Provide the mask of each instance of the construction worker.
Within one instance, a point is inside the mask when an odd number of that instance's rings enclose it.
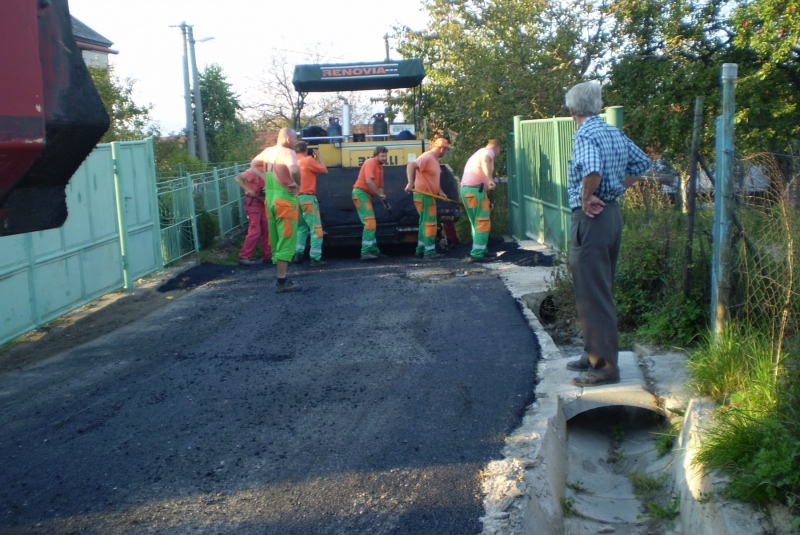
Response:
[[[253,265],[257,262],[250,259],[257,243],[260,241],[262,258],[264,263],[271,262],[272,255],[269,240],[264,191],[265,182],[254,170],[248,169],[235,177],[234,181],[241,187],[245,194],[244,206],[249,223],[247,234],[238,258],[239,265]]]
[[[475,152],[467,161],[461,180],[461,198],[470,223],[473,244],[468,260],[475,262],[485,262],[493,260],[496,254],[486,251],[491,227],[490,218],[491,204],[487,193],[497,188],[493,178],[494,160],[501,150],[500,142],[493,139],[484,147]]]
[[[368,261],[387,256],[380,252],[376,239],[376,231],[377,225],[372,200],[372,196],[377,196],[384,205],[387,210],[391,209],[386,200],[384,189],[384,171],[383,166],[387,163],[388,149],[384,146],[375,146],[372,158],[367,159],[362,165],[352,191],[352,198],[363,226],[361,256],[361,260]]]
[[[291,292],[301,290],[300,286],[287,277],[288,264],[292,260],[296,246],[298,212],[297,197],[300,181],[300,172],[294,147],[297,141],[296,133],[287,127],[279,131],[276,145],[263,151],[252,160],[251,167],[263,176],[265,181],[266,207],[273,263],[277,265],[277,278],[275,288],[275,292]]]
[[[437,211],[436,200],[430,194],[447,198],[440,185],[440,179],[441,169],[439,161],[450,147],[448,139],[444,137],[432,141],[429,150],[407,165],[407,173],[408,183],[404,191],[409,192],[414,190],[414,203],[419,215],[418,243],[415,255],[426,260],[432,260],[445,257],[435,251],[435,241],[437,233]]]
[[[313,149],[309,149],[306,142],[300,141],[295,145],[301,177],[298,200],[300,207],[300,211],[297,229],[297,236],[296,251],[292,261],[297,264],[302,264],[306,243],[306,238],[310,233],[310,247],[309,254],[311,267],[319,267],[326,264],[321,258],[322,250],[323,232],[316,193],[316,182],[317,174],[327,174],[327,169],[320,153]]]

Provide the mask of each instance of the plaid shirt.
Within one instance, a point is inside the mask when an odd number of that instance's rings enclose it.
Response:
[[[568,190],[570,208],[578,208],[582,206],[581,198],[583,178],[595,171],[601,176],[601,183],[593,194],[605,202],[614,201],[625,192],[624,183],[625,176],[638,176],[648,170],[651,164],[646,155],[619,129],[604,122],[596,115],[585,120],[574,134],[572,158],[568,163]]]

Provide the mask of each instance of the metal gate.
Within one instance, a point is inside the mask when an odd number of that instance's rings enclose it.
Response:
[[[567,251],[570,232],[571,210],[568,203],[567,186],[567,166],[572,150],[572,137],[577,127],[572,118],[556,118],[537,120],[523,120],[523,116],[515,116],[514,121],[514,132],[509,134],[509,207],[510,227],[512,235],[517,240],[532,239],[561,251]],[[622,128],[622,107],[610,107],[600,117],[609,124]]]
[[[133,280],[163,268],[155,187],[155,175],[152,139],[141,141],[106,144],[97,146],[71,179],[66,189],[68,217],[62,228],[0,238],[0,340],[1,344],[123,286],[131,288]]]

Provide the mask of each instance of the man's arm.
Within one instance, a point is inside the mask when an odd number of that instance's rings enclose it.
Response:
[[[234,177],[234,181],[243,189],[246,195],[255,197],[257,192],[252,191],[248,186],[246,181],[244,178],[243,174],[240,174]]]
[[[407,175],[408,183],[404,191],[409,193],[413,190],[415,182],[416,171],[419,166],[415,159],[415,161],[409,162],[407,166]]]
[[[594,193],[601,183],[601,178],[598,172],[593,172],[583,178],[582,185],[582,208],[584,212],[588,217],[593,218],[600,213],[605,205],[605,202],[594,195]]]
[[[374,195],[378,195],[381,199],[381,200],[385,200],[385,196],[383,188],[378,188],[374,181],[372,177],[366,177],[366,183]]]
[[[493,160],[488,154],[483,157],[482,163],[483,171],[487,179],[487,186],[490,191],[496,188],[496,183],[493,179]]]
[[[314,155],[316,155],[316,160],[312,159],[317,165],[315,171],[318,174],[327,174],[328,172],[327,168],[323,160],[322,155],[317,149],[312,149]]]
[[[301,175],[299,167],[296,163],[288,166],[289,173],[291,178],[294,182],[294,185],[289,185],[289,189],[294,189],[299,188],[301,179]]]

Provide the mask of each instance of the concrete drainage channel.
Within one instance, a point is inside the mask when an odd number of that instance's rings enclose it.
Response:
[[[689,397],[685,390],[684,355],[679,353],[649,354],[644,350],[620,353],[621,380],[620,384],[583,389],[569,385],[574,373],[565,369],[566,360],[577,355],[562,355],[531,309],[541,304],[551,270],[499,263],[486,265],[501,276],[509,290],[523,305],[522,310],[539,340],[542,350],[535,401],[527,410],[521,425],[507,439],[503,459],[489,463],[483,474],[484,506],[484,535],[625,533],[630,534],[755,534],[772,532],[764,515],[744,503],[728,502],[719,497],[725,482],[720,478],[700,474],[692,464],[703,426],[709,419],[710,405]],[[529,242],[520,246],[541,251],[543,246]],[[671,449],[666,446],[672,437],[676,443]]]

